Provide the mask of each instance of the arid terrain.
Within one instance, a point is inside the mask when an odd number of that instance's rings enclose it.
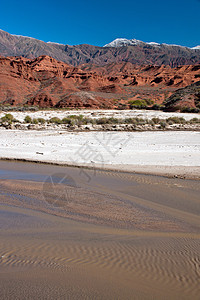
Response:
[[[188,47],[135,40],[117,39],[103,47],[82,44],[73,46],[41,41],[34,38],[12,35],[0,29],[0,262],[0,300],[59,299],[189,299],[198,300],[200,293],[200,197],[200,46]]]
[[[168,66],[140,66],[127,62],[107,64],[103,66],[97,66],[88,64],[77,67],[71,66],[47,56],[41,56],[34,59],[29,59],[21,57],[0,57],[0,101],[1,107],[16,106],[33,106],[41,108],[64,108],[69,109],[73,108],[116,109],[127,109],[132,107],[145,108],[152,107],[156,104],[158,110],[160,105],[164,101],[178,89],[186,87],[199,81],[200,71],[200,65],[193,66],[189,65],[182,66],[175,68]],[[190,95],[183,105],[179,104],[180,108],[191,109],[199,109],[199,93],[194,90],[194,95]],[[168,110],[171,108],[168,104]]]

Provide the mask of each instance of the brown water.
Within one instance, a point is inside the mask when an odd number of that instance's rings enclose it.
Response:
[[[199,181],[175,179],[154,176],[115,172],[86,170],[82,169],[38,164],[6,162],[1,161],[0,167],[0,299],[170,299],[195,299],[199,299],[200,291],[200,191]]]

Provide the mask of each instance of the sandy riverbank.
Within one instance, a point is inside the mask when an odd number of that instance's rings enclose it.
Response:
[[[0,130],[0,159],[17,159],[41,162],[80,166],[85,166],[95,168],[126,171],[171,176],[175,175],[190,178],[200,178],[200,132],[94,132],[74,132],[44,131]]]

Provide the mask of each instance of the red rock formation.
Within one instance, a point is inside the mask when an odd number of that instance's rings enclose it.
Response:
[[[174,68],[167,66],[138,66],[130,63],[108,64],[102,67],[91,65],[83,65],[78,67],[74,67],[54,59],[48,56],[41,56],[35,59],[29,59],[18,57],[0,57],[0,103],[4,105],[36,105],[40,107],[52,107],[109,108],[117,107],[119,103],[126,104],[129,100],[140,99],[151,99],[158,103],[160,103],[180,87],[184,87],[198,81],[200,72],[200,66],[185,66]]]

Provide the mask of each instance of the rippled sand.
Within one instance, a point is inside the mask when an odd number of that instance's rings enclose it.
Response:
[[[200,188],[199,181],[166,178],[162,177],[103,171],[99,172],[61,167],[18,163],[0,162],[0,272],[0,299],[181,299],[199,299],[200,287],[200,203],[199,196]]]

